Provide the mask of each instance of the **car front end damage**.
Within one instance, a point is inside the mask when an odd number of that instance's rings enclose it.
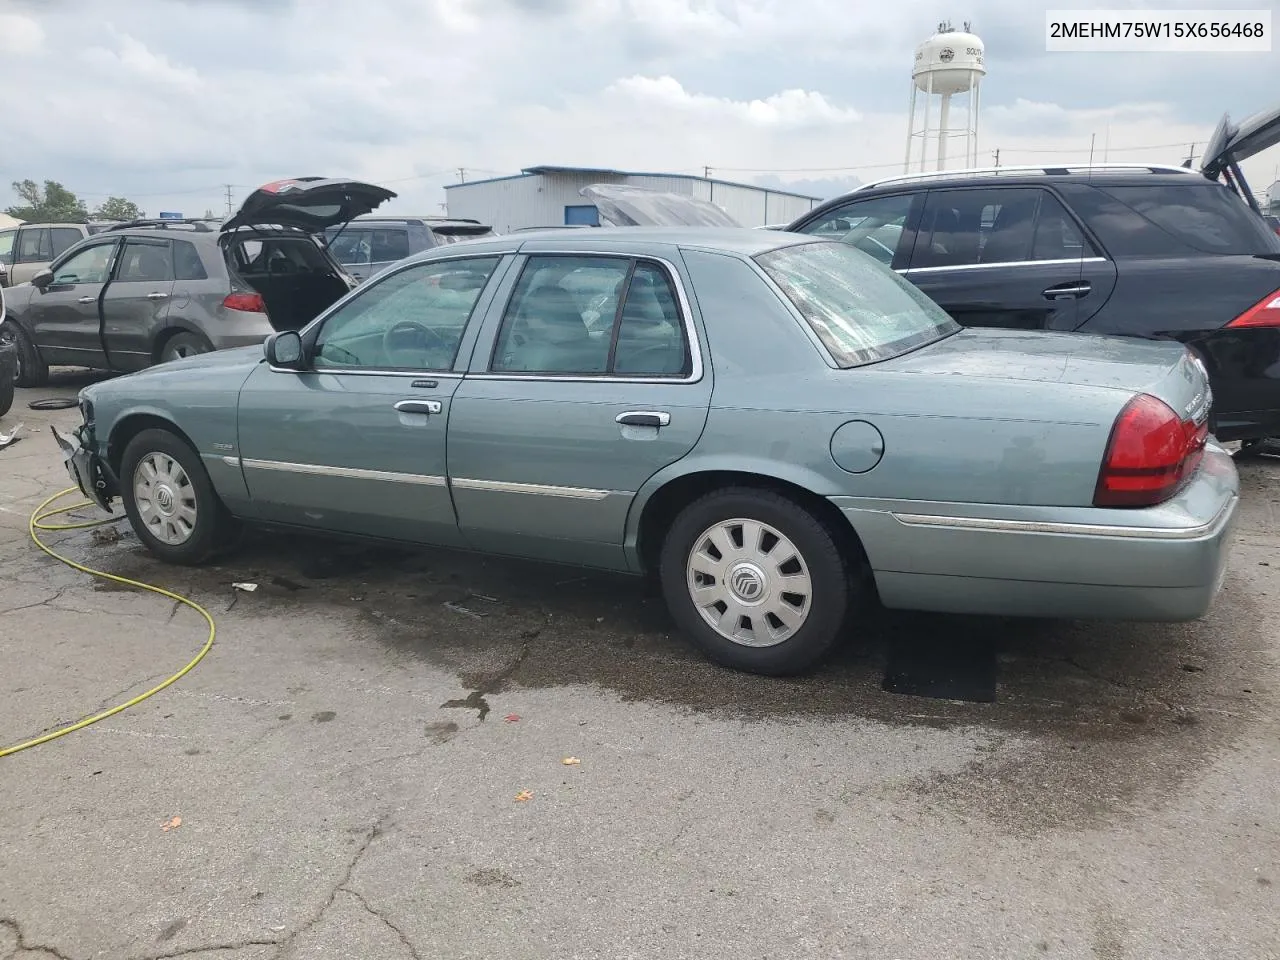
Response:
[[[71,478],[86,498],[109,513],[113,512],[111,502],[119,493],[119,482],[104,454],[105,448],[99,445],[95,434],[93,408],[92,403],[82,395],[79,402],[83,422],[68,435],[51,426],[51,430],[62,453],[64,463]]]

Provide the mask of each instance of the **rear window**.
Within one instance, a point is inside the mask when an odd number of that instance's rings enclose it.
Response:
[[[1072,197],[1072,203],[1114,256],[1250,255],[1280,252],[1280,238],[1267,231],[1264,224],[1235,194],[1219,184],[1205,182],[1185,185],[1159,184],[1096,187]]]
[[[754,258],[784,293],[843,368],[891,358],[957,332],[961,328],[945,311],[910,283],[864,253],[843,242],[826,241],[785,247]]]
[[[321,251],[311,238],[295,237],[257,237],[232,242],[230,252],[233,268],[243,277],[283,274],[331,274],[332,270]]]
[[[478,225],[443,225],[429,227],[437,245],[446,244],[483,237],[493,236],[493,232],[488,226]]]

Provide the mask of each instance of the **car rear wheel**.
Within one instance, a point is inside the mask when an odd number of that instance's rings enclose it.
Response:
[[[0,343],[11,344],[17,354],[17,370],[14,382],[21,387],[42,387],[48,383],[49,375],[48,367],[41,357],[38,350],[22,328],[11,320],[6,320],[0,327]]]
[[[709,494],[690,504],[676,517],[664,541],[660,561],[660,577],[666,602],[677,623],[712,660],[736,669],[768,675],[794,675],[814,667],[836,645],[851,608],[860,601],[860,593],[837,542],[817,517],[793,500],[773,492],[746,488],[733,488]]]
[[[212,352],[212,346],[200,336],[190,333],[179,333],[167,340],[162,347],[160,354],[160,362],[165,362],[206,353]]]
[[[185,441],[168,430],[150,429],[139,433],[127,446],[121,462],[120,487],[126,513],[137,536],[153,554],[169,562],[186,565],[197,565],[207,560],[230,543],[238,526],[218,497],[199,457]]]

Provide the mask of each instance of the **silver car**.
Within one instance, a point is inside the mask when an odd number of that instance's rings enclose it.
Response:
[[[303,178],[266,184],[248,196],[238,213],[221,225],[207,220],[148,220],[117,224],[75,244],[29,281],[9,288],[9,318],[0,328],[0,340],[17,350],[19,386],[38,386],[46,382],[50,365],[61,364],[128,372],[193,354],[257,343],[276,330],[299,329],[355,286],[355,280],[328,254],[316,237],[326,226],[344,222],[396,195],[381,187],[340,179]]]

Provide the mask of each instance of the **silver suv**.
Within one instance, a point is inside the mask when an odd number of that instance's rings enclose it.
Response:
[[[333,256],[359,281],[364,281],[392,264],[412,254],[446,244],[493,235],[492,228],[475,220],[427,216],[374,216],[361,216],[348,224],[327,228],[325,239]]]
[[[8,316],[0,328],[0,344],[12,344],[18,355],[18,386],[39,386],[47,381],[49,365],[66,365],[124,371],[218,349],[259,344],[273,331],[300,328],[358,284],[316,238],[327,228],[369,211],[396,194],[377,186],[346,180],[303,178],[266,184],[248,197],[238,213],[220,226],[207,220],[147,220],[118,224],[77,243],[29,281],[6,290]]]

